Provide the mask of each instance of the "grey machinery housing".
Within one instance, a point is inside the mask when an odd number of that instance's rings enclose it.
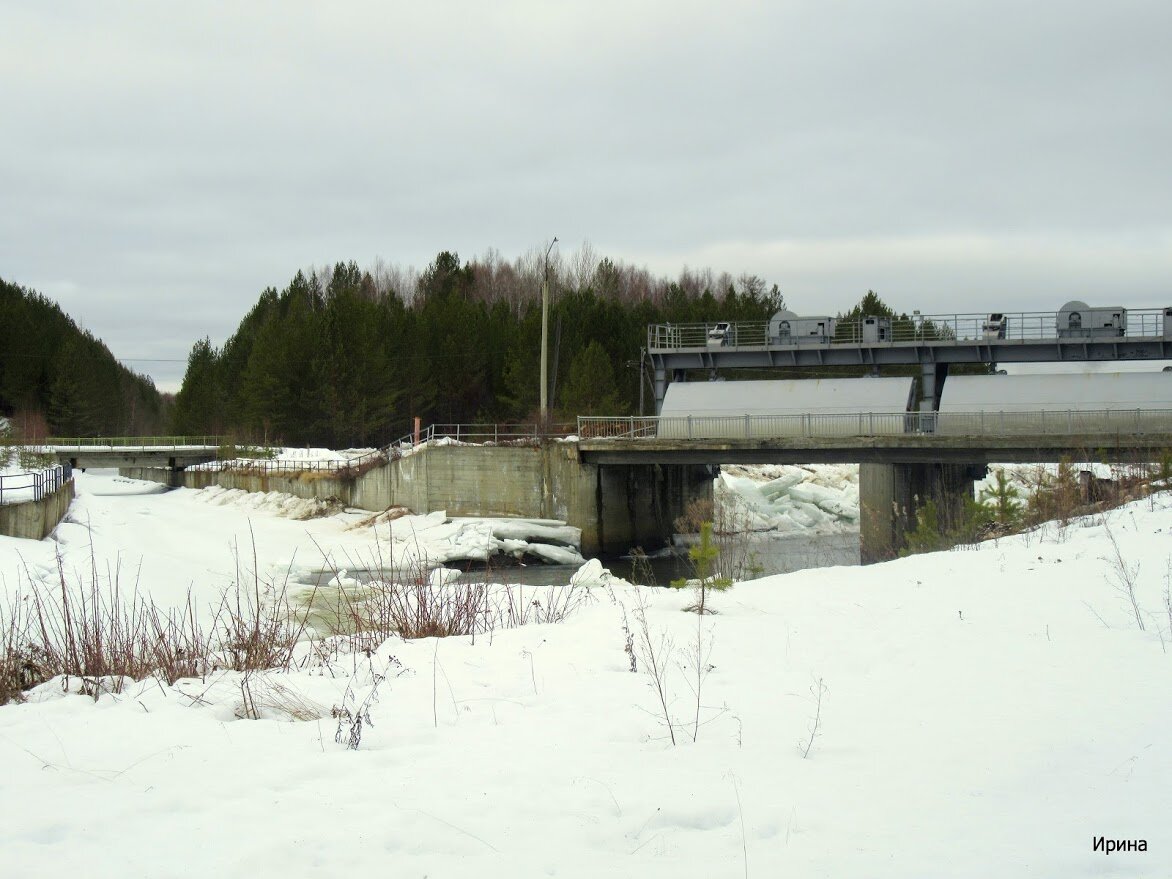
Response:
[[[1107,307],[1092,307],[1081,301],[1076,300],[1065,303],[1057,314],[1057,334],[1061,338],[1100,337],[1123,337],[1126,332],[1126,309],[1117,306]]]

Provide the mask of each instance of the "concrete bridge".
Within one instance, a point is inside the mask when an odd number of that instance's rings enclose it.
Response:
[[[664,418],[579,418],[579,454],[583,462],[603,467],[787,463],[859,463],[861,555],[864,564],[893,557],[905,543],[906,532],[915,525],[915,510],[927,499],[935,500],[944,518],[961,516],[965,496],[971,498],[974,481],[984,477],[989,463],[1045,463],[1063,460],[1138,463],[1162,460],[1172,449],[1172,410],[1128,410],[944,413],[870,413]]]
[[[48,438],[38,445],[35,449],[55,456],[59,462],[79,469],[96,468],[138,467],[161,468],[176,471],[198,464],[214,461],[218,458],[221,442],[219,437],[203,436],[199,437],[110,437],[88,438]]]
[[[178,467],[213,459],[218,444],[128,442],[56,446],[58,455],[86,466],[119,466],[125,475],[199,488],[214,484],[254,491],[280,491],[304,497],[336,497],[351,506],[378,511],[397,504],[419,511],[444,509],[453,516],[512,516],[559,519],[581,528],[584,553],[622,554],[639,545],[648,550],[669,541],[674,520],[697,498],[711,499],[715,465],[738,463],[860,463],[861,551],[865,563],[891,557],[899,550],[919,502],[932,497],[943,511],[959,508],[988,463],[1079,461],[1145,462],[1161,460],[1172,447],[1172,410],[1107,410],[1103,411],[975,413],[868,413],[700,418],[579,418],[577,438],[544,436],[534,430],[518,436],[497,428],[463,431],[464,445],[429,442],[455,433],[428,428],[417,443],[403,440],[380,451],[380,460],[365,468],[349,468],[336,462],[295,461],[238,463],[231,467],[179,471]]]
[[[579,449],[584,460],[600,464],[634,464],[654,459],[666,463],[930,463],[1051,462],[1074,454],[1097,460],[1152,460],[1151,455],[1172,448],[1172,408],[1050,409],[1027,411],[923,412],[873,412],[641,417],[579,417],[578,424]]]

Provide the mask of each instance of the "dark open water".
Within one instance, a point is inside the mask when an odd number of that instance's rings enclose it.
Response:
[[[860,564],[859,535],[856,531],[826,535],[752,535],[735,541],[726,553],[742,563],[743,578],[759,577],[805,569]],[[493,580],[531,585],[564,585],[578,568],[574,566],[532,564],[513,566],[493,566],[491,570]],[[662,553],[648,559],[651,575],[657,585],[667,585],[671,580],[692,576],[692,568],[684,547],[669,553]],[[616,576],[629,580],[633,579],[632,560],[628,557],[599,557],[602,564]],[[462,580],[479,580],[485,577],[484,565],[470,567]],[[461,569],[461,564],[453,562],[448,567]]]

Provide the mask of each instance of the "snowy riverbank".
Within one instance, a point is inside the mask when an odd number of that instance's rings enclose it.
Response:
[[[1172,839],[1164,820],[1172,763],[1164,742],[1172,721],[1169,619],[1163,604],[1172,525],[1172,500],[1162,495],[1096,518],[953,552],[919,556],[870,567],[805,571],[744,583],[713,599],[718,615],[702,618],[681,611],[691,595],[619,585],[593,590],[563,623],[496,631],[492,637],[386,641],[373,655],[320,655],[295,672],[252,677],[264,720],[243,720],[241,675],[223,672],[172,686],[149,680],[98,700],[63,693],[59,680],[40,687],[29,704],[0,707],[0,757],[5,767],[0,824],[5,870],[13,875],[314,876],[379,873],[408,876],[708,877],[718,875],[1023,877],[1157,876],[1172,873]],[[365,538],[333,519],[298,521],[200,502],[184,492],[110,499],[98,491],[138,489],[82,479],[78,512],[93,528],[70,522],[62,548],[71,567],[88,559],[91,538],[100,568],[120,554],[152,597],[205,596],[232,573],[232,547],[248,545],[250,523],[261,569],[278,567],[314,542],[358,552]],[[666,669],[666,705],[679,745],[672,747],[637,622],[640,603]],[[19,580],[20,558],[37,564],[52,543],[0,544],[5,587]],[[357,751],[343,747],[350,727],[333,715],[361,705],[370,713]],[[1097,837],[1144,841],[1144,850],[1107,855],[1092,846]],[[696,726],[694,645],[699,634],[705,675]],[[1119,578],[1130,569],[1144,632]],[[634,631],[635,674],[623,632]]]

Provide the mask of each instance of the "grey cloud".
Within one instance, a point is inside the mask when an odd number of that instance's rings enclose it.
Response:
[[[264,285],[282,286],[301,265],[378,257],[423,266],[445,247],[469,255],[495,246],[508,258],[557,233],[568,250],[588,238],[598,249],[674,275],[684,264],[756,273],[780,284],[796,305],[805,297],[845,309],[869,286],[910,307],[970,311],[978,297],[1021,308],[1041,307],[1074,290],[1089,300],[1158,304],[1167,286],[1172,178],[1165,169],[1172,128],[1164,97],[1172,70],[1163,42],[1172,25],[1172,8],[1160,2],[802,2],[779,3],[395,4],[368,2],[198,5],[53,3],[8,5],[0,41],[0,111],[7,133],[0,150],[0,275],[61,297],[62,304],[121,355],[184,358],[195,337],[226,338]],[[183,365],[137,362],[166,386],[176,385]]]

